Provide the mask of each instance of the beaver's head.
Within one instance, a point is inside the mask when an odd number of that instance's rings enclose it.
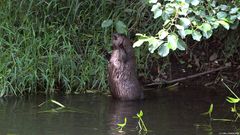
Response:
[[[125,50],[129,48],[132,48],[132,41],[127,37],[123,34],[113,34],[112,37],[113,49],[124,49]]]

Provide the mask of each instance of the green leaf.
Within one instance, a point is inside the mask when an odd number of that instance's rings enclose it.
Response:
[[[154,14],[154,19],[155,19],[161,16],[162,15],[162,11],[163,10],[159,9],[155,11]]]
[[[137,47],[141,46],[144,42],[148,41],[150,37],[147,36],[139,33],[137,33],[136,36],[138,36],[138,41],[136,41],[133,45],[133,47]]]
[[[189,4],[185,2],[182,2],[182,3],[180,7],[181,10],[177,13],[179,13],[179,15],[187,16],[189,9]]]
[[[221,21],[217,21],[218,23],[222,25],[225,29],[229,30],[229,26],[230,27],[228,23],[222,20]]]
[[[159,47],[158,54],[163,57],[167,56],[169,53],[168,43],[165,43]]]
[[[192,5],[197,6],[200,2],[200,0],[192,0],[191,3]]]
[[[158,33],[159,39],[164,39],[166,37],[168,36],[166,35],[170,34],[164,29],[160,30]]]
[[[118,33],[127,34],[127,26],[121,21],[117,21],[115,25],[116,26],[116,30]]]
[[[145,39],[140,39],[133,44],[133,48],[138,47],[139,47],[146,41],[148,40]]]
[[[166,5],[165,12],[168,16],[172,15],[175,11],[176,10],[172,7],[168,6],[168,8]]]
[[[184,29],[180,29],[179,28],[178,33],[181,37],[183,40],[186,36],[186,34]]]
[[[185,31],[186,35],[188,35],[192,34],[192,30],[188,29],[186,30]]]
[[[191,21],[187,18],[179,18],[180,20],[180,26],[181,24],[184,28],[188,28],[191,23]]]
[[[227,7],[229,6],[225,5],[221,4],[223,5],[218,6],[221,10],[225,11],[229,8]]]
[[[231,15],[230,17],[230,21],[233,22],[237,19],[237,15]]]
[[[124,123],[121,123],[117,124],[117,126],[122,127],[126,126],[127,120],[126,116],[124,119]]]
[[[203,36],[207,39],[211,37],[213,33],[213,32],[214,31],[210,30],[206,32],[203,32]]]
[[[193,39],[197,41],[200,41],[202,36],[200,32],[198,31],[193,31],[192,36]]]
[[[229,13],[231,14],[234,14],[238,12],[239,8],[235,7],[233,9],[232,7]]]
[[[168,38],[168,43],[170,44],[168,44],[170,49],[175,50],[176,50],[177,46],[178,38],[176,35],[172,34],[170,35],[168,35],[167,40]]]
[[[226,100],[230,103],[234,103],[235,104],[239,102],[240,100],[239,98],[227,97],[227,99]]]
[[[219,25],[220,24],[216,21],[212,22],[211,23],[211,24],[213,28],[213,29],[217,29]]]
[[[149,3],[157,3],[159,1],[157,0],[149,0]]]
[[[160,45],[164,43],[164,41],[160,40],[154,38],[154,40],[149,41],[149,48],[148,48],[150,52],[150,53],[154,53],[154,52]]]
[[[223,19],[227,17],[227,13],[225,12],[218,12],[217,15],[218,20],[219,19]]]
[[[210,115],[213,111],[213,104],[211,104],[209,108],[208,112]]]
[[[212,30],[212,29],[211,25],[207,23],[203,23],[200,28],[202,31],[206,33],[207,32],[211,30]]]
[[[184,27],[181,25],[175,24],[175,27],[180,30],[184,30]]]
[[[161,5],[160,3],[155,3],[157,4],[153,5],[151,10],[154,14],[154,19],[155,19],[161,16],[162,14],[162,9],[160,9]]]
[[[144,111],[140,110],[139,114],[142,118],[143,114],[143,112]]]
[[[178,39],[177,48],[182,51],[186,50],[187,46],[185,42],[181,39]]]
[[[102,28],[106,28],[112,25],[113,21],[110,19],[106,20],[104,20],[101,25]]]

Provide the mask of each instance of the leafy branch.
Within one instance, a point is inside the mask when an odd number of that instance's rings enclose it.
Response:
[[[163,26],[155,36],[148,36],[144,34],[136,34],[139,40],[134,43],[134,47],[138,47],[142,45],[147,42],[150,53],[154,53],[157,49],[158,54],[163,57],[167,56],[171,50],[175,51],[177,49],[181,50],[185,50],[187,47],[186,43],[183,41],[188,35],[192,37],[195,41],[200,41],[203,39],[207,39],[211,37],[213,33],[213,31],[221,26],[228,30],[231,28],[234,29],[238,26],[240,18],[240,11],[237,3],[229,2],[225,4],[221,4],[215,0],[165,0],[160,2],[159,0],[151,0],[147,1],[152,5],[151,11],[154,13],[154,19],[162,19],[164,22]]]

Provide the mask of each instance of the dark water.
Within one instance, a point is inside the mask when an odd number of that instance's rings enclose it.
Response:
[[[14,97],[0,99],[0,135],[119,135],[125,134],[128,135],[135,135],[139,134],[136,128],[137,124],[137,120],[131,117],[141,110],[144,112],[143,119],[149,131],[146,133],[142,132],[141,134],[156,135],[201,135],[224,134],[239,134],[240,127],[236,123],[224,122],[212,122],[210,123],[208,118],[199,114],[207,111],[210,103],[214,103],[214,117],[221,118],[232,118],[229,109],[230,105],[226,103],[224,97],[220,94],[222,90],[215,89],[199,88],[195,88],[180,88],[172,90],[157,90],[145,91],[146,98],[144,101],[134,102],[120,102],[112,100],[111,97],[103,95],[73,95],[53,97],[51,98],[58,101],[76,112],[50,112],[45,113],[41,112],[50,108],[54,108],[56,107],[51,105],[40,107],[38,107],[39,104],[47,100],[48,98],[41,96],[34,96],[18,98]],[[123,122],[124,117],[128,117],[127,125],[123,130],[125,132],[120,133],[116,130],[117,126],[116,125]]]

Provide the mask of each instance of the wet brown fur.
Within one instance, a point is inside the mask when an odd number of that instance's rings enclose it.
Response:
[[[124,35],[120,34],[114,34],[112,38],[113,49],[112,52],[110,59],[108,63],[108,79],[112,96],[116,99],[125,100],[133,100],[142,99],[143,97],[143,92],[141,87],[137,78],[136,69],[136,65],[134,51],[133,49],[131,40]]]

